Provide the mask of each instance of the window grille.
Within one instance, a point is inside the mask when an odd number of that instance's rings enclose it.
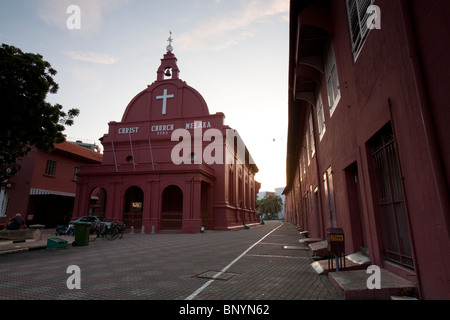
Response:
[[[46,165],[45,174],[51,176],[55,176],[56,166],[56,162],[51,160],[48,160]]]
[[[378,204],[380,212],[381,228],[385,254],[387,259],[408,267],[414,269],[407,217],[407,211],[403,194],[403,190],[402,179],[398,162],[396,145],[393,133],[391,127],[389,126],[376,136],[371,143],[375,177],[378,199]]]

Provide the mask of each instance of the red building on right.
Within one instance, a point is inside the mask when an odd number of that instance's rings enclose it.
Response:
[[[286,220],[310,232],[310,236],[325,239],[328,228],[342,228],[345,236],[345,248],[347,254],[363,250],[368,253],[372,263],[417,283],[420,299],[450,299],[450,211],[449,188],[450,166],[450,109],[448,99],[450,88],[450,1],[442,0],[425,1],[391,0],[292,0],[290,13],[289,116],[287,151]]]

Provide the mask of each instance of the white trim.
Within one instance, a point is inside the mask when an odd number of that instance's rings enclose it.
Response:
[[[321,141],[326,131],[325,115],[324,114],[323,103],[320,91],[319,92],[317,96],[316,107],[318,126],[319,140]]]
[[[340,91],[338,72],[337,67],[334,49],[332,40],[330,38],[325,48],[324,61],[325,71],[327,92],[328,98],[330,116],[331,118],[339,102],[341,96]]]
[[[313,117],[313,111],[311,108],[309,115],[309,132],[310,144],[310,148],[311,158],[313,158],[315,154],[316,150],[314,136]]]

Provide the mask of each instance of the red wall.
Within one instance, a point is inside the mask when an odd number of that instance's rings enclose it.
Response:
[[[20,162],[21,168],[14,177],[10,178],[9,181],[14,187],[6,191],[9,199],[7,212],[7,216],[11,217],[18,212],[22,213],[23,215],[34,214],[36,209],[36,203],[31,200],[30,195],[31,189],[40,189],[49,191],[66,193],[73,196],[63,198],[71,198],[72,200],[63,201],[58,204],[55,200],[47,202],[53,202],[54,206],[49,203],[46,211],[58,212],[58,209],[61,213],[70,214],[73,208],[73,201],[76,190],[76,183],[74,180],[74,168],[87,163],[97,162],[94,160],[82,159],[78,155],[65,152],[61,152],[58,148],[51,153],[40,151],[33,147],[31,152]],[[56,162],[56,169],[54,177],[45,174],[46,167],[48,159]],[[50,224],[59,219],[57,216],[47,219]],[[68,145],[75,152],[83,147]],[[35,200],[43,201],[42,195],[35,195]],[[46,227],[53,227],[53,225],[49,225]],[[80,149],[85,153],[85,149]],[[64,207],[59,208],[62,204]],[[64,143],[69,144],[69,142]]]
[[[358,245],[365,238],[372,262],[418,283],[422,297],[427,299],[450,298],[450,236],[448,187],[450,162],[449,153],[450,147],[447,127],[449,122],[449,110],[445,94],[449,92],[450,61],[449,25],[450,1],[384,1],[380,0],[375,3],[381,8],[381,30],[375,29],[371,31],[357,59],[353,59],[345,1],[320,2],[329,4],[329,17],[323,9],[314,19],[308,15],[317,14],[317,10],[304,9],[298,21],[316,21],[315,26],[329,26],[333,42],[339,78],[341,99],[331,118],[327,108],[327,97],[325,80],[322,74],[318,84],[324,104],[326,132],[321,142],[316,135],[316,153],[304,175],[301,153],[292,189],[287,190],[287,218],[308,229],[312,235],[324,238],[327,225],[328,205],[323,185],[323,175],[331,165],[338,226],[344,228],[347,253],[359,251]],[[389,121],[393,126],[402,176],[404,196],[408,215],[408,228],[413,248],[414,272],[386,261],[382,238],[382,229],[379,216],[371,158],[368,142]],[[306,147],[305,136],[309,112],[312,107],[309,103],[296,101],[296,106],[305,109],[297,123],[301,148]],[[363,214],[361,220],[354,214],[355,194],[348,184],[356,167]],[[319,207],[315,209],[314,200],[316,196]],[[298,53],[298,47],[291,47],[291,51]],[[291,61],[291,68],[297,65]],[[313,193],[317,186],[319,193]],[[297,44],[302,43],[297,37]]]
[[[255,165],[245,161],[241,164],[237,163],[238,158],[245,159],[249,153],[238,134],[236,138],[244,148],[235,152],[234,147],[227,144],[227,131],[232,129],[224,124],[224,113],[210,114],[205,101],[197,91],[178,78],[178,69],[175,56],[171,52],[167,52],[161,62],[156,81],[138,94],[125,109],[121,122],[109,122],[109,133],[103,136],[104,156],[102,165],[83,167],[80,173],[80,180],[77,185],[77,197],[74,210],[79,217],[89,213],[90,194],[95,187],[101,187],[106,190],[107,202],[104,214],[107,218],[115,220],[124,220],[124,209],[127,189],[133,186],[139,187],[144,194],[142,216],[142,221],[136,227],[144,226],[146,232],[162,230],[161,216],[164,190],[171,185],[179,187],[183,194],[182,225],[181,232],[199,232],[203,223],[212,229],[230,229],[259,221],[255,206],[259,185],[253,178],[258,169]],[[184,151],[187,155],[188,163],[175,164],[179,153],[173,154],[173,150],[182,146],[182,142],[187,143]],[[208,150],[214,147],[217,153],[222,153],[223,157],[216,157],[214,163],[208,163],[204,157]],[[165,80],[162,74],[166,67],[171,67],[173,76]],[[204,138],[206,132],[218,133],[217,141]],[[181,130],[186,135],[181,138],[172,137]],[[190,161],[190,153],[195,153],[197,157],[194,161]],[[195,121],[201,121],[201,128],[195,128]],[[233,167],[231,180],[228,168]],[[164,111],[164,94],[167,98]],[[238,190],[242,190],[241,197]],[[239,179],[240,171],[242,180]]]

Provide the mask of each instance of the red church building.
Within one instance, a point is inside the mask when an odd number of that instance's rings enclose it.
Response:
[[[420,299],[450,299],[450,137],[449,133],[450,113],[448,102],[450,67],[450,32],[448,18],[450,11],[450,1],[364,0],[292,0],[290,16],[289,117],[287,156],[286,219],[309,232],[311,237],[326,240],[328,228],[343,228],[346,255],[360,251],[368,255],[372,264],[410,280],[417,285]]]
[[[102,164],[83,166],[78,175],[77,188],[74,213],[79,216],[98,215],[116,221],[122,221],[129,227],[147,232],[174,232],[191,233],[200,232],[202,228],[221,230],[239,228],[260,222],[256,210],[256,196],[261,185],[254,179],[258,169],[238,133],[224,123],[224,113],[210,114],[206,102],[199,93],[180,79],[176,58],[170,44],[157,72],[157,80],[133,98],[127,107],[120,122],[109,122],[109,132],[102,137],[104,152]]]

